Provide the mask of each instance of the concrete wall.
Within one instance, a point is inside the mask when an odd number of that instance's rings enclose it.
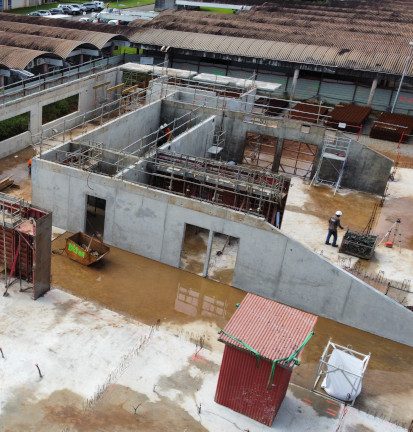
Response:
[[[253,292],[284,303],[399,342],[413,346],[413,314],[402,306],[282,233],[264,220],[238,212],[189,199],[128,182],[82,171],[37,158],[32,161],[33,204],[53,212],[53,224],[61,228],[75,232],[85,230],[86,195],[93,195],[106,200],[106,212],[104,241],[116,246],[175,267],[179,267],[181,247],[186,224],[193,224],[210,230],[239,238],[240,242],[233,281],[233,285],[243,290]]]
[[[281,158],[283,141],[287,139],[317,145],[318,149],[311,176],[315,173],[320,156],[326,130],[323,126],[286,119],[271,119],[268,125],[251,122],[251,118],[243,113],[226,110],[217,110],[212,108],[200,107],[197,112],[200,116],[216,115],[216,128],[222,127],[226,132],[226,145],[222,156],[229,160],[241,162],[244,150],[246,131],[277,137],[278,143],[273,169],[278,172]],[[342,187],[363,191],[380,195],[384,193],[393,163],[390,159],[356,141],[352,141],[341,184]],[[162,108],[162,114],[165,118],[170,119],[177,115],[181,115],[192,107],[180,101],[164,100]],[[326,177],[334,173],[326,166],[321,174]],[[308,133],[302,132],[301,127],[304,123],[310,127]]]
[[[119,73],[116,68],[60,85],[23,97],[0,106],[0,121],[26,112],[30,112],[30,119],[29,132],[18,135],[0,143],[0,158],[4,157],[31,145],[39,143],[43,132],[43,137],[49,136],[57,131],[62,131],[66,122],[66,128],[76,126],[84,121],[83,113],[84,114],[100,105],[103,97],[105,97],[103,88],[105,86],[110,86],[116,84]],[[58,101],[75,94],[79,94],[79,102],[78,111],[49,123],[42,125],[42,107],[51,103]],[[109,99],[115,96],[114,93],[108,95]],[[104,86],[97,88],[100,84],[104,84]]]
[[[252,112],[254,105],[257,90],[253,89],[241,94],[240,97],[227,97],[217,96],[217,92],[210,90],[203,90],[175,85],[167,85],[159,80],[150,81],[147,92],[147,102],[151,102],[160,98],[167,96],[169,100],[174,100],[200,107],[205,107],[219,109],[227,109],[231,111],[242,112]],[[206,85],[201,83],[199,85]]]
[[[202,157],[208,157],[207,149],[213,145],[213,141],[215,126],[215,116],[212,116],[179,135],[170,142],[166,149],[170,151],[187,155]]]
[[[142,138],[158,130],[160,125],[161,101],[155,101],[136,110],[118,117],[98,128],[77,137],[76,141],[90,141],[102,143],[104,148],[108,148],[116,150],[120,150],[131,144],[136,142]],[[129,150],[129,152],[137,149],[132,146]],[[151,140],[155,139],[154,135]]]

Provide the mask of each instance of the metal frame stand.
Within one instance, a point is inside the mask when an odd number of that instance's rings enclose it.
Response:
[[[317,386],[321,378],[323,378],[330,374],[342,373],[352,387],[352,394],[357,394],[361,386],[362,381],[370,359],[371,354],[364,354],[356,351],[350,348],[333,343],[330,339],[322,354],[316,374],[316,377],[312,391],[325,397],[326,396],[341,403],[346,402],[318,390]],[[339,368],[329,363],[329,361],[334,349],[337,349],[355,357],[363,362],[363,368],[360,374],[348,371],[343,368]],[[356,386],[347,378],[350,376],[359,378]],[[354,398],[349,404],[353,406],[356,398]]]

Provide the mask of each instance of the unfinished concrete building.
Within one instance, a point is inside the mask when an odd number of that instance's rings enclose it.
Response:
[[[291,176],[300,176],[311,180],[318,171],[318,180],[378,194],[384,192],[392,164],[391,160],[353,140],[347,140],[347,147],[343,149],[344,134],[308,121],[291,119],[289,115],[269,116],[268,111],[274,109],[273,88],[267,83],[226,78],[224,82],[181,70],[179,78],[166,69],[148,71],[145,66],[127,65],[122,67],[123,82],[130,91],[119,103],[117,110],[119,117],[43,153],[33,161],[33,202],[53,212],[54,225],[69,231],[84,231],[101,236],[107,243],[169,265],[227,282],[234,286],[387,338],[411,345],[413,341],[407,324],[413,320],[410,311],[308,249],[280,231]],[[325,165],[326,154],[336,155]],[[224,280],[221,264],[226,261]]]

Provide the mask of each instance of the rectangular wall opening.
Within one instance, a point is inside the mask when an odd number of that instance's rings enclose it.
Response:
[[[243,163],[257,167],[271,170],[273,165],[276,152],[278,139],[275,137],[260,134],[252,132],[247,132],[246,135],[243,159]]]
[[[209,234],[209,230],[197,226],[186,224],[184,238],[181,253],[180,268],[202,276],[207,253],[207,247]]]
[[[79,99],[79,94],[76,94],[55,102],[46,105],[42,107],[42,124],[45,124],[72,113],[78,111]]]
[[[28,131],[30,123],[30,111],[22,114],[0,121],[0,141],[2,141]]]
[[[215,232],[213,235],[210,257],[208,267],[208,277],[219,282],[227,284],[232,284],[232,282],[236,261],[239,245],[239,238],[234,237]]]
[[[283,143],[281,159],[279,168],[279,172],[306,178],[310,178],[313,167],[314,161],[316,157],[318,149],[317,145],[285,139]]]
[[[85,232],[90,235],[96,235],[102,238],[104,233],[105,218],[106,200],[93,196],[87,195],[86,208],[86,213]]]

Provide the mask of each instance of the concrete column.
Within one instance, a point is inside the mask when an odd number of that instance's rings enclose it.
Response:
[[[44,74],[48,72],[49,71],[49,67],[48,64],[44,63],[43,62],[42,69],[42,73]]]
[[[4,87],[4,76],[2,75],[0,75],[0,87]]]
[[[370,106],[371,106],[375,93],[378,83],[378,77],[377,77],[373,80],[369,96],[367,101],[367,105]]]
[[[84,63],[84,56],[85,55],[81,54],[79,56],[79,63],[80,65]]]
[[[281,126],[279,123],[279,127],[277,129],[278,135],[277,146],[276,150],[272,167],[272,171],[275,172],[279,172],[280,165],[282,153],[284,139],[285,133],[285,125],[283,122]]]
[[[170,53],[166,52],[164,58],[164,67],[167,67],[168,69],[169,65],[169,54]]]
[[[290,99],[291,101],[294,97],[295,92],[300,70],[297,67],[294,71],[293,80],[291,88],[290,97]]]
[[[208,275],[208,270],[211,252],[212,247],[213,235],[214,234],[212,230],[210,230],[208,239],[206,255],[204,264],[203,273],[202,272],[203,277],[207,277]]]

